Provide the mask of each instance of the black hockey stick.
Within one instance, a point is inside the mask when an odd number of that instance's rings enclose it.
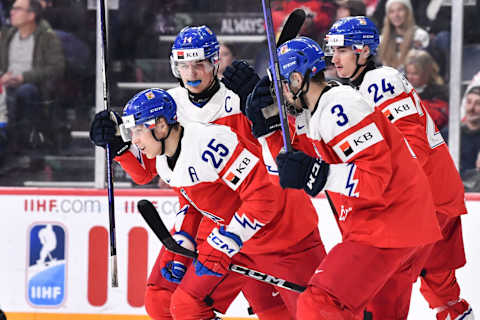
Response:
[[[273,69],[271,73],[272,81],[274,85],[281,123],[285,151],[292,151],[291,141],[285,105],[280,78],[280,72],[276,46],[271,11],[270,0],[262,0],[262,3],[266,28],[266,32],[269,52],[270,60],[270,65]],[[284,43],[280,41],[286,41],[292,39],[297,35],[301,28],[305,19],[305,11],[298,9],[292,12],[287,21],[284,27],[285,31],[285,37],[280,36],[279,40],[279,44]]]
[[[162,243],[166,249],[174,253],[194,259],[198,256],[197,252],[189,250],[183,247],[176,242],[161,219],[156,209],[150,201],[146,200],[140,200],[137,206],[142,216],[151,229]],[[245,267],[238,265],[232,264],[228,267],[232,271],[263,282],[286,289],[297,292],[303,292],[306,288],[306,287],[267,274]]]
[[[112,287],[118,287],[118,275],[116,245],[115,209],[114,208],[114,192],[113,177],[112,160],[110,152],[111,145],[107,144],[106,149],[107,171],[107,182],[109,210],[109,226],[110,248],[110,258]],[[104,109],[108,110],[110,106],[109,84],[108,69],[109,65],[108,54],[108,13],[107,0],[97,0],[97,16],[101,26],[102,46],[101,50],[102,56],[102,66]]]
[[[280,35],[277,41],[276,45],[277,47],[289,40],[294,39],[299,33],[303,25],[306,18],[305,10],[301,9],[295,9],[288,17],[283,27]]]

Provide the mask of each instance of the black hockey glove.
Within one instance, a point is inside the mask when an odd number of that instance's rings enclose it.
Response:
[[[257,83],[252,93],[248,95],[246,106],[246,114],[252,123],[252,131],[255,137],[260,137],[277,130],[281,128],[280,118],[278,114],[278,108],[274,105],[274,101],[270,89],[270,82],[267,76],[265,76]],[[265,114],[270,114],[266,116]]]
[[[329,164],[319,159],[311,157],[300,151],[291,151],[293,152],[280,153],[276,159],[280,181],[280,185],[284,188],[304,189],[306,193],[313,197],[317,195],[323,188],[325,186],[329,171]]]
[[[108,143],[110,146],[110,152],[112,157],[118,156],[130,149],[131,142],[124,142],[121,137],[119,132],[118,125],[122,124],[122,119],[118,114],[113,111],[108,111],[104,110],[96,114],[90,128],[90,138],[93,143],[98,146],[105,148]],[[114,117],[115,121],[111,119]]]
[[[249,65],[246,61],[240,60],[235,60],[231,65],[227,67],[223,73],[223,77],[221,81],[224,83],[227,88],[231,90],[235,93],[240,97],[240,106],[241,112],[245,114],[245,109],[247,97],[253,90],[256,84],[260,80],[254,68]]]

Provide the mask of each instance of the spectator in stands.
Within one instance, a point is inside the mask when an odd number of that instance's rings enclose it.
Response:
[[[365,3],[361,0],[336,0],[337,8],[336,15],[336,19],[338,19],[351,16],[365,16],[366,14],[366,7]]]
[[[292,11],[298,8],[304,9],[306,13],[306,19],[300,34],[306,36],[319,40],[322,40],[332,23],[335,16],[336,8],[335,4],[333,0],[281,0],[272,7],[272,17],[276,35],[280,32],[282,27],[288,16]]]
[[[439,68],[437,64],[429,53],[423,50],[411,49],[406,58],[405,68],[407,78],[419,94],[428,111],[439,129],[441,129],[448,124],[448,102],[449,98],[448,93],[448,89],[439,73]]]
[[[477,168],[477,161],[480,150],[480,84],[468,88],[464,98],[465,117],[460,129],[460,173],[463,179],[468,171],[469,170]],[[441,131],[444,138],[448,143],[448,127],[446,127]]]
[[[219,79],[222,79],[224,70],[225,70],[227,66],[231,65],[231,64],[235,59],[235,53],[231,45],[229,45],[225,43],[221,43],[220,45],[219,52],[219,67],[217,75]]]
[[[379,48],[379,54],[380,62],[384,65],[393,67],[403,71],[407,53],[411,48],[426,49],[429,44],[429,34],[415,24],[415,19],[412,10],[412,6],[410,0],[388,0],[386,3],[386,13],[381,35],[381,40]]]
[[[43,130],[49,126],[47,118],[48,108],[52,106],[50,102],[53,97],[56,81],[63,76],[65,63],[61,43],[47,21],[42,19],[42,7],[38,0],[16,0],[10,11],[11,26],[0,39],[0,84],[6,88],[8,117],[8,123],[7,127],[9,146],[13,152],[17,152],[34,147],[36,143],[48,142]]]

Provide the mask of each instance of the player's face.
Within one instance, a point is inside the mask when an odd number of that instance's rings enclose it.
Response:
[[[467,124],[470,128],[475,129],[479,129],[480,127],[480,95],[479,95],[475,93],[471,93],[466,96],[465,105],[465,112],[466,110],[465,119]]]
[[[140,124],[130,129],[131,131],[132,141],[148,159],[152,159],[161,154],[161,143],[155,140],[153,136],[150,128],[147,128],[144,124]]]
[[[332,49],[333,51],[332,62],[335,66],[337,73],[340,78],[350,78],[356,70],[356,55],[354,52],[352,47],[348,46],[344,47],[333,47]]]
[[[392,3],[389,7],[387,14],[389,20],[392,24],[394,27],[398,28],[402,26],[405,23],[407,15],[407,9],[404,4],[398,3]]]
[[[202,60],[198,61],[176,62],[176,65],[181,78],[185,86],[190,92],[195,93],[200,93],[207,89],[211,84],[213,80],[213,67],[212,63],[206,60]]]

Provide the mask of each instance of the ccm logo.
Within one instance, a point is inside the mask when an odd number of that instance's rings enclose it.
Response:
[[[230,268],[232,271],[243,274],[248,275],[256,279],[273,284],[279,286],[283,286],[285,282],[285,280],[276,278],[270,275],[265,274],[254,270],[247,269],[237,265],[232,265]]]
[[[310,189],[313,189],[313,184],[315,181],[318,175],[320,170],[321,164],[320,162],[316,161],[313,166],[307,183],[307,187]]]

